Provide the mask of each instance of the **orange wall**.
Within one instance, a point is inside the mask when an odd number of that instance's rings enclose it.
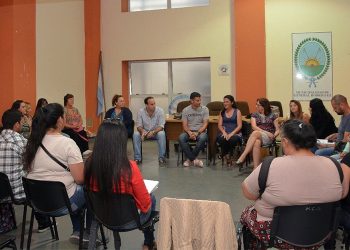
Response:
[[[96,116],[97,110],[97,85],[98,79],[99,59],[100,47],[101,49],[100,40],[100,0],[91,0],[87,1],[84,1],[85,29],[85,89],[86,111],[86,122],[88,126],[92,123],[92,127],[87,126],[87,129],[93,132],[95,132],[100,122],[100,118]]]
[[[14,100],[18,99],[22,99],[31,103],[34,109],[36,102],[36,61],[35,38],[35,4],[35,0],[2,0],[0,3],[0,36],[1,40],[0,45],[0,82],[1,86],[0,97],[0,113],[9,108]]]
[[[13,38],[12,34],[13,32],[13,0],[4,0],[0,2],[0,64],[0,84],[1,88],[0,95],[0,115],[10,106],[13,101]]]
[[[235,33],[235,47],[236,83],[236,94],[237,100],[246,100],[249,104],[251,112],[255,111],[255,103],[257,98],[262,97],[266,97],[266,61],[265,38],[265,0],[235,0],[234,11]]]

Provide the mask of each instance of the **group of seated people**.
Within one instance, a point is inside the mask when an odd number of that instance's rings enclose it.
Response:
[[[25,197],[20,176],[39,180],[60,181],[64,183],[74,211],[85,208],[86,204],[82,184],[92,190],[104,193],[116,192],[121,193],[130,193],[134,196],[143,221],[148,219],[155,206],[155,197],[148,193],[137,165],[141,160],[140,147],[143,139],[157,139],[159,148],[159,163],[165,163],[165,152],[164,111],[155,105],[154,97],[146,97],[145,107],[139,111],[136,124],[137,130],[133,134],[134,151],[135,161],[129,161],[127,153],[127,140],[132,134],[126,125],[132,117],[120,96],[113,98],[114,107],[108,113],[105,120],[98,129],[92,154],[84,166],[82,155],[86,145],[77,143],[74,139],[87,142],[79,112],[74,106],[74,95],[67,94],[64,99],[65,107],[56,103],[44,104],[37,108],[31,123],[31,128],[28,140],[20,134],[23,122],[22,102],[5,112],[2,117],[3,129],[0,136],[0,171],[7,174],[17,199]],[[340,181],[339,174],[333,162],[325,157],[315,156],[313,152],[320,155],[332,155],[336,152],[333,144],[317,146],[317,139],[333,139],[344,144],[349,140],[350,126],[350,108],[345,97],[341,95],[335,95],[331,102],[333,109],[338,115],[342,115],[340,126],[336,129],[333,118],[325,108],[321,99],[315,99],[310,102],[310,116],[302,112],[300,103],[294,100],[290,101],[290,119],[279,126],[277,117],[271,110],[269,102],[266,98],[259,98],[256,104],[257,112],[252,114],[251,121],[252,132],[241,155],[235,164],[242,164],[249,152],[253,151],[254,170],[241,185],[245,198],[255,201],[254,205],[245,209],[241,217],[241,222],[252,231],[255,237],[263,241],[267,239],[272,217],[273,210],[276,206],[328,202],[340,200],[346,196],[349,188],[350,170],[350,156],[341,148],[339,152],[342,160],[341,168],[345,179]],[[179,143],[187,158],[183,165],[203,167],[203,163],[198,158],[199,152],[203,149],[208,138],[206,131],[209,118],[208,108],[201,105],[201,95],[194,91],[190,96],[190,105],[183,110],[182,115],[183,132],[179,137]],[[217,142],[221,145],[227,164],[233,164],[229,154],[231,148],[241,143],[242,116],[231,95],[226,95],[223,100],[224,110],[219,114]],[[285,157],[277,158],[272,162],[265,191],[259,199],[260,147],[273,141],[279,134],[281,138],[281,143]],[[73,230],[70,240],[78,244],[80,227],[79,218],[71,216]],[[47,216],[36,214],[40,233],[52,224]],[[153,232],[145,230],[143,249],[152,249],[154,242]],[[87,243],[92,217],[91,213],[88,209],[86,217],[86,234],[83,241]],[[341,223],[347,226],[350,213],[345,208]],[[192,150],[188,144],[189,140],[197,143]],[[56,215],[68,213],[66,209],[62,209]]]

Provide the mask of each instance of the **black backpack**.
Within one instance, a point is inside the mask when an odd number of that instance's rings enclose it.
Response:
[[[259,190],[259,197],[260,199],[262,195],[265,190],[270,166],[274,158],[273,156],[268,156],[264,158],[259,174],[258,178]],[[341,183],[343,182],[343,178],[344,178],[340,163],[338,161],[331,157],[326,157],[330,159],[331,159],[337,168],[339,175]]]

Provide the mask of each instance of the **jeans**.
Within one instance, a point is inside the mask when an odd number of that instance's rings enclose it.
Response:
[[[159,131],[155,136],[147,140],[157,140],[158,146],[158,155],[159,159],[161,158],[165,158],[166,150],[166,136],[164,131]],[[137,131],[135,131],[133,135],[133,139],[134,155],[134,160],[137,160],[141,161],[141,145],[142,141],[141,140],[141,136],[139,132]]]
[[[179,143],[183,151],[187,158],[191,161],[195,160],[199,154],[200,151],[205,148],[205,144],[207,141],[208,137],[206,133],[202,133],[196,137],[196,145],[194,149],[192,151],[188,143],[189,141],[189,136],[188,134],[184,132],[185,133],[180,134],[179,139]]]
[[[80,231],[80,215],[79,210],[84,209],[86,204],[85,199],[83,187],[81,185],[77,185],[76,191],[70,199],[71,207],[73,212],[74,213],[70,215],[72,223],[73,228],[73,232]],[[61,216],[65,215],[69,213],[68,208],[64,207],[50,214],[50,215],[57,216]],[[86,227],[89,232],[91,224],[92,219],[92,215],[90,211],[88,210],[87,209],[86,218]]]
[[[329,147],[327,148],[323,148],[316,150],[315,155],[322,156],[330,156],[334,154],[335,152],[334,147]]]
[[[156,204],[156,200],[154,195],[152,194],[150,194],[151,198],[151,203],[152,201],[151,208],[145,213],[140,212],[140,221],[141,225],[147,222],[150,216],[152,211],[155,211]],[[144,233],[144,245],[151,245],[154,241],[154,232],[151,230],[146,229],[143,233]],[[128,224],[121,227],[115,227],[116,230],[121,229],[131,229],[137,227],[137,225],[135,221],[133,221]],[[117,234],[119,233],[115,232],[114,234],[114,238],[118,237]],[[115,245],[117,243],[116,239],[115,241]]]

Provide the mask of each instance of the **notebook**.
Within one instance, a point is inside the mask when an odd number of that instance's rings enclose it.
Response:
[[[148,180],[144,179],[144,182],[147,189],[150,194],[158,188],[159,182],[159,181],[152,180]]]

